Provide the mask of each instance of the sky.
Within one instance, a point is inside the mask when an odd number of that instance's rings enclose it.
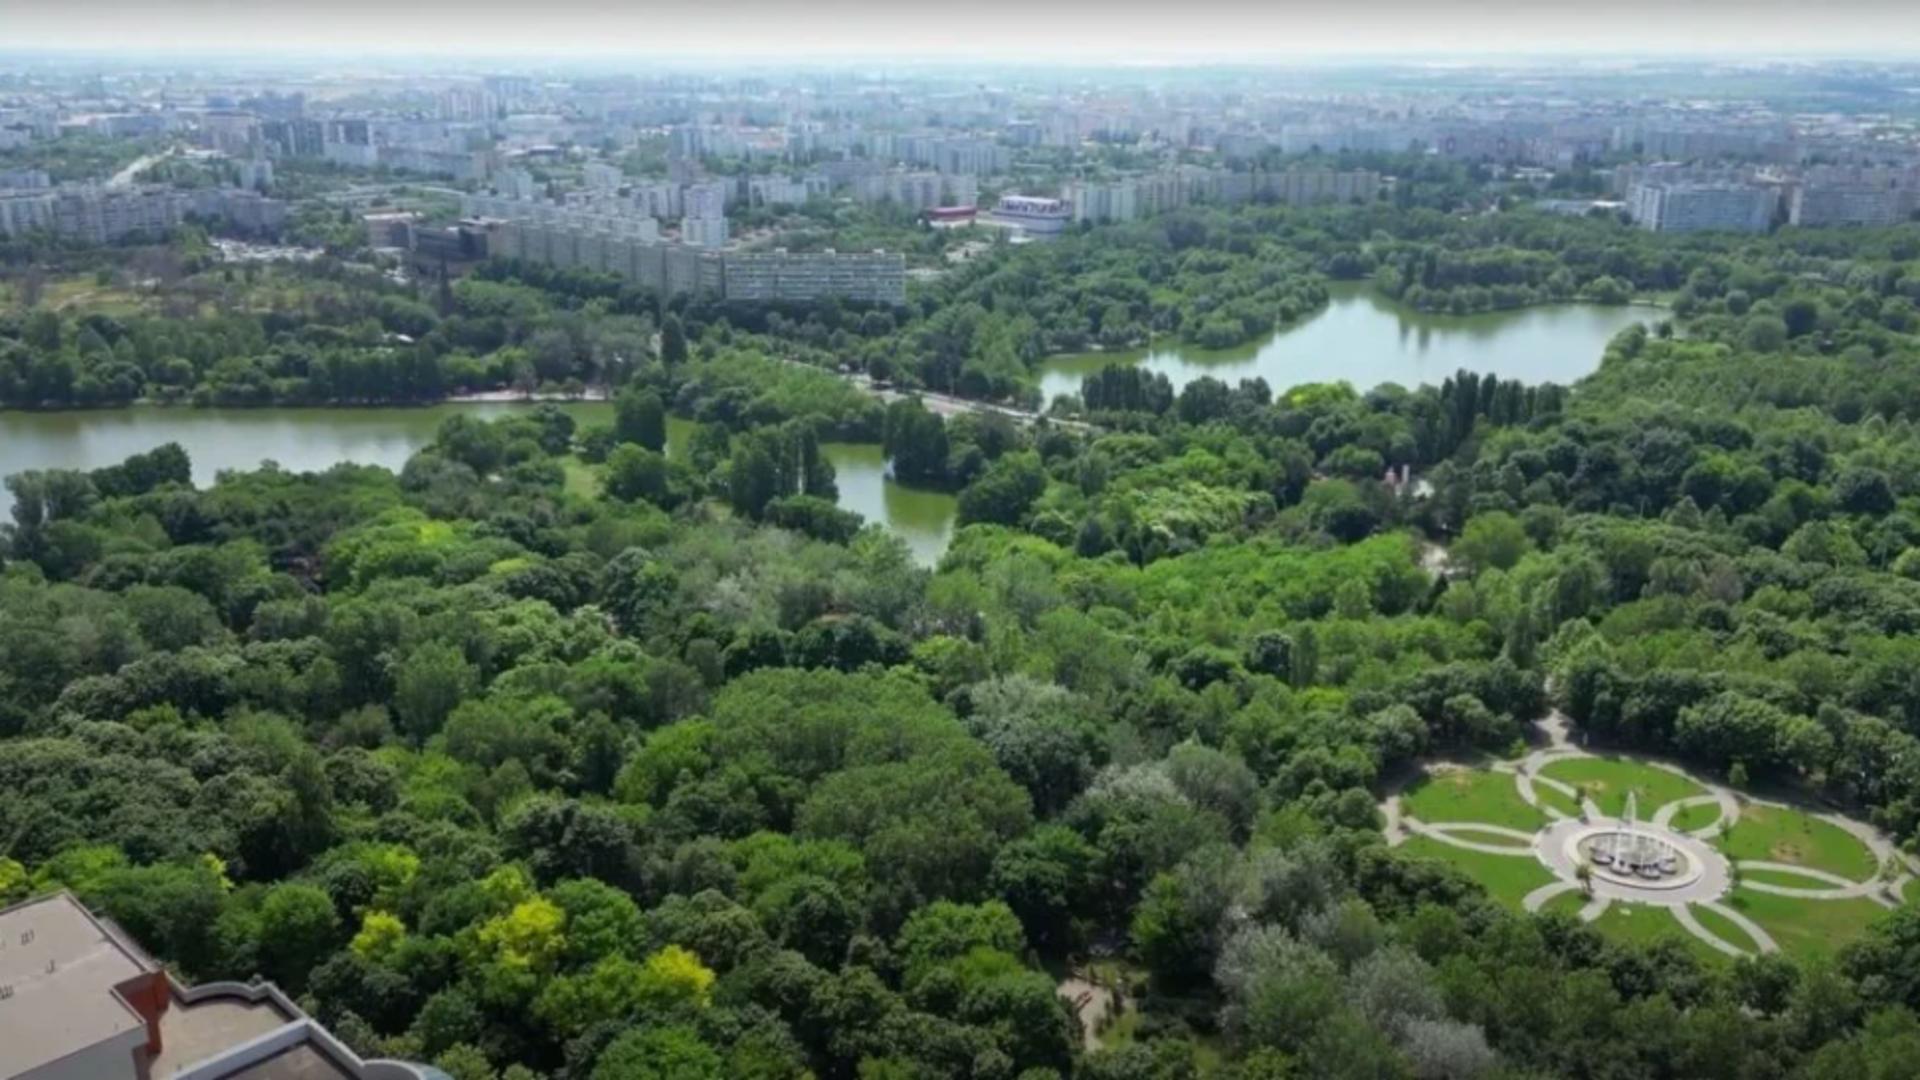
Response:
[[[1920,58],[1920,0],[1588,0],[1265,0],[965,0],[938,4],[917,0],[459,0],[0,0],[0,48],[143,52],[466,53],[493,55],[650,55],[795,61],[831,57],[1052,57],[1079,62],[1189,61],[1201,58],[1276,59],[1340,56],[1623,54],[1849,55]]]

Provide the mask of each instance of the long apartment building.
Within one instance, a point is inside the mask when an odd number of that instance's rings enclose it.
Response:
[[[214,189],[190,192],[161,187],[114,189],[89,186],[66,186],[43,189],[0,191],[0,234],[11,237],[34,232],[47,232],[66,240],[93,245],[111,244],[137,235],[155,239],[180,225],[189,214],[221,219],[252,231],[274,232],[285,223],[286,203],[241,189]]]
[[[1759,233],[1770,229],[1779,198],[1777,188],[1755,184],[1648,183],[1635,186],[1627,200],[1629,213],[1636,224],[1650,231],[1668,233],[1715,231]]]
[[[1066,185],[1063,194],[1072,207],[1074,221],[1127,222],[1201,203],[1237,205],[1258,201],[1270,201],[1292,206],[1302,206],[1373,201],[1382,187],[1381,177],[1372,171],[1301,168],[1270,172],[1238,172],[1190,166],[1155,173],[1093,181],[1073,181]]]
[[[905,258],[897,253],[751,251],[677,243],[663,239],[652,217],[573,212],[549,203],[474,196],[466,201],[467,215],[500,220],[489,242],[489,256],[613,274],[665,295],[703,294],[750,302],[786,301],[805,302],[836,298],[855,302],[897,304],[905,300]]]
[[[739,251],[724,255],[724,294],[728,300],[756,302],[821,300],[831,298],[875,304],[895,304],[904,301],[905,264],[901,255],[883,252],[843,253],[831,250],[815,253],[796,253],[778,249],[768,252]]]
[[[849,183],[850,193],[856,201],[864,203],[890,202],[916,213],[943,207],[976,206],[978,201],[978,178],[972,174],[915,171],[911,172],[888,172],[857,177]]]

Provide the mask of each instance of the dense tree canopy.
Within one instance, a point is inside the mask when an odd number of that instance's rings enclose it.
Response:
[[[325,349],[514,351],[539,380],[599,377],[622,383],[615,428],[579,431],[557,409],[449,423],[405,468],[235,474],[195,491],[185,453],[167,447],[106,469],[16,475],[0,583],[0,901],[62,885],[100,906],[191,979],[271,976],[366,1052],[436,1061],[453,1076],[640,1077],[1821,1077],[1909,1075],[1920,1040],[1912,906],[1823,966],[1773,959],[1713,967],[1680,947],[1617,944],[1567,917],[1510,914],[1454,868],[1385,846],[1374,809],[1381,780],[1424,753],[1508,748],[1552,703],[1597,743],[1644,748],[1834,800],[1907,840],[1920,828],[1920,526],[1914,429],[1913,231],[1676,242],[1511,214],[1464,222],[1411,210],[1183,215],[957,274],[895,323],[807,312],[828,337],[690,307],[656,360],[650,323],[592,280],[470,279],[425,331],[358,329]],[[1017,425],[878,401],[807,363],[843,332],[866,360],[904,341],[925,352],[914,381],[964,389],[1020,384],[1033,357],[1011,335],[1100,333],[1133,320],[1200,336],[1247,304],[1273,319],[1318,303],[1319,278],[1417,271],[1429,298],[1479,288],[1672,290],[1678,334],[1629,330],[1577,388],[1531,387],[1463,372],[1432,388],[1165,384],[1115,368],[1091,378],[1079,403],[1099,426]],[[0,334],[0,370],[21,378],[67,357],[75,386],[157,358],[288,355],[328,325],[243,315],[106,327],[33,315]],[[937,569],[917,567],[900,541],[837,510],[823,439],[883,439],[899,475],[957,489],[963,524]],[[1130,1021],[1090,1047],[1055,983],[1062,965],[1091,956],[1119,966]],[[685,452],[661,454],[666,412],[696,422]],[[1410,466],[1418,484],[1383,484],[1384,466]],[[1063,319],[1097,296],[1099,323]]]

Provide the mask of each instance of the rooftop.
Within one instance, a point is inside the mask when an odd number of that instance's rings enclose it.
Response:
[[[18,1075],[126,1032],[145,1028],[143,1019],[116,990],[122,983],[155,970],[151,961],[124,943],[68,893],[59,893],[0,910],[0,1068],[0,1076]]]
[[[162,1051],[151,1061],[150,1074],[156,1080],[172,1076],[184,1068],[220,1054],[281,1028],[294,1019],[268,998],[253,1003],[238,997],[217,997],[189,1004],[176,997],[171,1007],[161,1016]]]

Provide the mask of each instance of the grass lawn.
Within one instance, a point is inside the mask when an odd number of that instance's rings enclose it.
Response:
[[[1527,854],[1497,855],[1462,849],[1428,837],[1414,836],[1397,849],[1412,855],[1436,858],[1452,863],[1484,886],[1495,900],[1516,911],[1522,910],[1522,900],[1531,891],[1554,880],[1553,876],[1538,860]]]
[[[1737,823],[1715,842],[1727,856],[1736,860],[1763,860],[1819,869],[1857,881],[1868,880],[1879,871],[1871,852],[1862,841],[1835,825],[1796,810],[1746,804]]]
[[[1741,881],[1798,888],[1813,889],[1833,888],[1832,883],[1823,880],[1787,872],[1779,872],[1761,869],[1740,870]]]
[[[1522,852],[1530,850],[1532,846],[1531,840],[1525,840],[1504,834],[1475,828],[1470,825],[1454,824],[1448,831],[1462,839],[1472,842],[1507,848]]]
[[[1721,817],[1721,809],[1718,802],[1685,807],[1676,813],[1670,823],[1672,829],[1682,832],[1690,832],[1710,826],[1718,822]]]
[[[1701,904],[1692,905],[1693,913],[1697,921],[1706,929],[1728,943],[1752,953],[1757,953],[1759,948],[1746,931],[1736,924]]]
[[[1576,917],[1590,900],[1579,888],[1557,894],[1539,909],[1539,914],[1560,913]]]
[[[1830,958],[1844,945],[1861,936],[1872,923],[1887,914],[1888,910],[1865,898],[1841,900],[1811,900],[1770,895],[1742,888],[1736,890],[1725,903],[1760,925],[1772,935],[1783,951],[1797,959]],[[1741,939],[1730,937],[1737,944]]]
[[[1623,814],[1629,791],[1637,795],[1638,813],[1641,820],[1650,820],[1658,808],[1672,801],[1707,794],[1698,785],[1682,776],[1647,765],[1619,759],[1591,758],[1571,758],[1551,763],[1542,770],[1543,775],[1574,785],[1586,787],[1590,796],[1604,814],[1617,817]]]
[[[1401,805],[1414,817],[1429,824],[1477,822],[1530,831],[1538,829],[1546,823],[1546,815],[1520,798],[1512,775],[1480,770],[1459,770],[1438,773],[1422,779],[1404,794]]]
[[[1678,921],[1669,909],[1660,906],[1615,902],[1591,925],[1605,936],[1617,942],[1648,945],[1667,939],[1678,940],[1704,962],[1721,963],[1731,959],[1689,933]],[[1733,943],[1737,945],[1742,938],[1733,938]]]
[[[570,454],[562,459],[565,476],[564,488],[567,493],[586,498],[597,498],[602,491],[602,481],[598,468],[583,461],[576,456]]]
[[[1580,809],[1571,796],[1566,795],[1544,783],[1538,782],[1537,776],[1534,789],[1542,804],[1554,808],[1567,817],[1579,817]]]

